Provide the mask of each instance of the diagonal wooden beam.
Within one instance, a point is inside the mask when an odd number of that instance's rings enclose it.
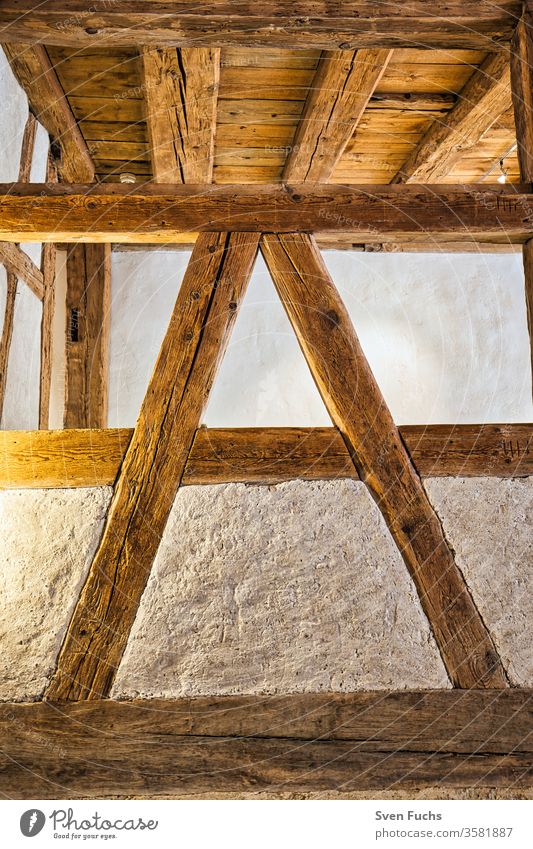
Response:
[[[30,112],[27,119],[24,130],[21,148],[21,153],[18,178],[19,182],[28,182],[30,178],[37,126],[37,122],[34,115]]]
[[[194,248],[141,410],[134,433],[118,475],[102,538],[71,620],[58,660],[57,669],[45,695],[48,699],[71,700],[102,697],[108,694],[127,641],[175,495],[180,485],[188,455],[220,361],[222,357],[252,270],[258,246],[258,236],[245,234],[208,234],[200,237]]]
[[[65,428],[102,428],[107,426],[109,365],[111,280],[111,245],[79,243],[68,250],[66,267],[67,275],[66,308],[67,323],[66,332],[65,397],[64,424]]]
[[[17,277],[12,273],[7,270],[7,281],[6,298],[2,329],[2,334],[0,340],[0,422],[2,417],[7,379],[7,374],[9,355],[13,330],[15,303],[17,291]]]
[[[359,474],[380,508],[413,579],[452,683],[458,687],[502,687],[509,686],[500,659],[446,541],[440,522],[429,501],[366,359],[341,298],[330,277],[312,235],[272,235],[262,236],[262,252],[315,381],[331,417],[341,432]]]
[[[531,9],[525,8],[522,18],[515,32],[511,47],[511,73],[512,95],[516,129],[517,151],[521,179],[527,183],[533,183],[533,16]],[[533,240],[529,239],[523,246],[523,263],[525,283],[525,297],[530,345],[530,365],[533,379]]]
[[[0,242],[0,263],[5,266],[6,270],[13,274],[22,281],[27,284],[33,293],[41,300],[44,298],[44,284],[42,272],[35,264],[31,258],[16,244],[9,242]]]
[[[327,181],[353,134],[376,87],[384,73],[392,55],[392,50],[382,49],[368,49],[353,52],[347,51],[327,51],[322,54],[283,172],[283,180],[290,182],[314,182]]]
[[[87,146],[71,110],[64,92],[44,46],[39,44],[11,43],[3,47],[15,77],[27,95],[30,107],[38,120],[47,130],[54,142],[59,145],[61,152],[59,164],[60,175],[65,182],[93,182],[95,173],[93,162]]]
[[[509,57],[504,53],[490,54],[462,89],[456,104],[444,117],[435,120],[392,181],[394,183],[442,181],[450,172],[455,164],[463,155],[476,147],[483,136],[509,107],[510,99],[510,80]]]
[[[216,114],[220,66],[220,50],[216,48],[185,48],[181,49],[163,48],[150,49],[146,48],[142,50],[147,124],[150,143],[153,175],[156,183],[209,183],[212,179],[216,122]]]

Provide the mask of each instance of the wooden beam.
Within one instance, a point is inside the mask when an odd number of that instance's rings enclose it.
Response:
[[[118,475],[103,534],[60,652],[57,669],[46,694],[48,699],[100,698],[108,694],[128,638],[173,501],[180,485],[188,455],[219,363],[222,357],[253,267],[258,245],[258,236],[212,234],[199,237],[192,254],[145,398],[134,433]]]
[[[111,251],[109,245],[95,244],[79,244],[70,249],[67,256],[66,331],[66,367],[64,424],[65,428],[102,428],[107,426],[109,367],[110,324]]]
[[[30,107],[38,120],[46,129],[61,151],[61,156],[58,164],[61,177],[65,182],[92,182],[94,178],[94,165],[87,146],[71,110],[64,92],[44,46],[40,44],[8,43],[3,46],[12,70],[27,95]]]
[[[226,793],[238,794],[343,792],[442,787],[484,787],[523,790],[533,785],[531,719],[532,690],[456,691],[328,693],[279,696],[229,696],[174,700],[90,701],[75,703],[9,703],[0,705],[0,794],[16,799],[141,797]]]
[[[476,608],[446,540],[439,520],[429,501],[362,350],[348,314],[311,236],[294,234],[262,236],[262,252],[310,369],[329,413],[341,433],[359,474],[377,503],[411,575],[452,683],[458,687],[506,687],[507,679],[493,642]]]
[[[18,245],[11,242],[0,242],[0,263],[11,273],[23,282],[26,283],[33,293],[42,301],[45,291],[42,271],[37,267],[33,261]]]
[[[56,275],[57,247],[53,242],[42,245],[41,254],[41,269],[43,276],[44,291],[41,326],[40,386],[39,395],[39,428],[46,431],[49,426],[50,404],[52,376],[52,362],[53,322],[55,310],[56,287],[55,289]],[[51,152],[49,149],[47,165],[47,182],[57,182],[57,169]]]
[[[7,374],[10,348],[13,330],[15,303],[17,291],[17,279],[15,275],[8,271],[7,275],[6,297],[4,314],[2,328],[2,334],[0,340],[0,422],[2,418],[7,378]]]
[[[517,144],[517,152],[521,178],[527,183],[533,183],[533,16],[530,9],[526,6],[521,20],[515,32],[511,47],[511,80]],[[533,240],[529,240],[523,247],[523,262],[525,285],[525,298],[530,344],[530,361],[533,379]]]
[[[352,478],[357,480],[358,475],[344,442],[337,428],[251,428],[229,429],[202,428],[197,431],[183,475],[182,485],[199,485],[238,482],[270,485],[299,478],[309,480]],[[0,431],[0,489],[21,488],[55,488],[113,485],[133,433],[132,429],[37,431]],[[496,424],[492,425],[424,425],[399,427],[400,434],[419,473],[424,477],[454,476],[511,478],[533,476],[533,424]]]
[[[217,101],[220,70],[220,50],[216,48],[185,48],[176,50],[171,48],[144,48],[142,52],[147,120],[153,174],[156,183],[188,183],[199,184],[212,182]]]
[[[506,238],[511,242],[523,242],[533,236],[533,196],[518,186],[501,185],[423,186],[371,186],[296,184],[232,185],[152,185],[132,186],[117,184],[75,186],[19,183],[0,185],[0,239],[10,241],[165,243],[182,240],[183,234],[194,232],[272,232],[335,232],[356,231],[361,242],[380,240],[385,234],[399,239],[414,234],[441,238],[454,234],[454,241],[489,237]]]
[[[226,0],[219,0],[216,5],[196,6],[186,2],[169,3],[164,0],[139,0],[134,7],[126,0],[117,0],[88,7],[86,0],[42,0],[37,6],[34,0],[4,0],[0,9],[0,40],[36,41],[79,48],[86,46],[137,46],[141,44],[175,47],[222,46],[337,49],[356,49],[364,47],[466,48],[489,51],[504,46],[510,39],[522,5],[515,0],[502,0],[496,5],[488,0],[448,0],[442,16],[428,13],[426,0],[417,0],[408,4],[397,2],[382,4],[360,0],[346,0],[342,3],[325,3],[321,0],[298,0],[289,6],[282,0],[274,0],[265,7],[249,2],[236,4]]]
[[[283,172],[283,179],[288,182],[319,182],[328,180],[358,124],[374,91],[385,71],[392,54],[392,50],[382,49],[351,51],[327,51],[322,54]]]
[[[18,178],[19,182],[28,182],[30,178],[37,126],[37,122],[33,114],[30,112],[27,119],[24,130],[21,149],[21,153]]]
[[[504,52],[488,56],[463,87],[456,104],[445,116],[435,120],[394,178],[393,183],[443,181],[461,157],[476,148],[483,136],[509,107],[510,99],[510,75],[509,58]]]

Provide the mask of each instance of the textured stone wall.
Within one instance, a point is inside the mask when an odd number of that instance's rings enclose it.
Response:
[[[362,484],[349,481],[327,482],[295,482],[269,487],[226,486],[188,487],[179,492],[115,683],[114,696],[179,696],[220,693],[251,693],[405,688],[419,689],[449,686],[443,665],[409,577],[379,513]],[[0,610],[0,645],[3,661],[0,700],[39,698],[53,668],[59,646],[100,535],[110,492],[109,488],[0,492]],[[533,686],[533,659],[529,639],[532,616],[532,536],[533,478],[513,481],[490,479],[428,479],[426,486],[481,613],[491,631],[513,684]]]

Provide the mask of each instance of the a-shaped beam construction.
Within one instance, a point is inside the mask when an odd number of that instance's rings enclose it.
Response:
[[[252,270],[258,246],[258,236],[210,234],[199,237],[192,254],[129,447],[119,471],[103,534],[63,642],[56,671],[46,694],[48,699],[68,700],[100,698],[108,694],[127,641],[175,495],[179,487],[190,450],[219,363],[222,357]]]
[[[446,540],[439,520],[431,505],[365,357],[343,302],[329,275],[313,238],[307,235],[273,235],[263,235],[261,245],[264,257],[315,381],[330,415],[341,433],[359,474],[376,501],[414,581],[452,683],[458,687],[506,687],[507,679],[493,642],[476,608]]]

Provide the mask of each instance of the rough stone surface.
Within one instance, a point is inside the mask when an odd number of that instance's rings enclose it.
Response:
[[[41,696],[53,667],[67,625],[99,538],[110,494],[107,488],[90,489],[62,490],[5,491],[0,493],[0,522],[2,529],[0,540],[0,644],[3,663],[0,679],[0,700],[31,700]]]
[[[447,536],[456,553],[457,564],[463,573],[482,616],[493,637],[512,684],[518,686],[533,686],[533,656],[531,636],[533,617],[533,479],[500,480],[493,478],[437,478],[426,481],[427,491],[442,521]]]
[[[383,519],[361,482],[293,482],[273,487],[248,487],[241,485],[184,488],[178,495],[115,683],[114,696],[170,697],[220,693],[270,693],[311,691],[344,691],[379,688],[433,688],[449,686],[446,673],[408,573],[387,531]]]

